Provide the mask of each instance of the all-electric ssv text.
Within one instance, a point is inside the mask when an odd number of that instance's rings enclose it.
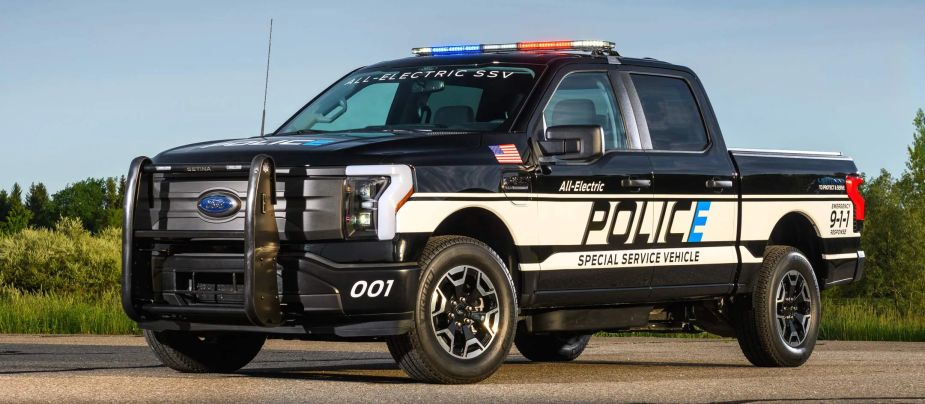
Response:
[[[858,244],[865,211],[854,161],[840,153],[727,149],[703,87],[691,69],[655,60],[621,57],[607,41],[556,41],[415,48],[413,57],[358,68],[329,87],[271,134],[183,146],[131,162],[125,207],[122,300],[126,313],[140,325],[152,350],[169,367],[186,372],[230,372],[253,360],[267,337],[384,340],[398,365],[417,381],[466,384],[487,378],[500,366],[513,344],[530,361],[565,361],[579,357],[594,331],[704,331],[737,338],[746,357],[757,366],[798,367],[810,357],[819,331],[822,289],[860,279],[865,257]]]

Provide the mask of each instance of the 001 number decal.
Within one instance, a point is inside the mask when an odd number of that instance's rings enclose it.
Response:
[[[350,294],[351,298],[357,298],[365,296],[371,298],[379,297],[380,295],[383,297],[388,297],[392,288],[394,280],[386,280],[388,281],[379,280],[368,282],[364,280],[359,280],[351,287]]]

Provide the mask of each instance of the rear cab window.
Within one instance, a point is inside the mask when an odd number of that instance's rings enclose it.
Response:
[[[654,75],[633,73],[631,77],[643,111],[653,150],[678,151],[701,151],[706,149],[709,143],[702,116],[693,93],[686,81],[680,78]]]

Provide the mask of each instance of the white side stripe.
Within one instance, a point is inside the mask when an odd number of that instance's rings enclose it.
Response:
[[[857,259],[858,257],[858,253],[856,252],[851,252],[853,253],[831,254],[824,254],[822,255],[823,259],[828,260],[851,259]]]
[[[528,193],[510,193],[506,195],[502,193],[424,193],[418,192],[413,195],[411,199],[428,198],[462,199],[471,198],[498,199],[517,198],[569,199],[630,199],[637,200],[660,199],[683,199],[706,200],[719,200],[736,199],[737,195],[708,194],[586,194]],[[770,194],[766,195],[743,195],[741,199],[784,200],[803,199],[850,200],[846,194],[803,194],[795,195]]]
[[[521,271],[540,271],[540,264],[536,263],[529,263],[527,264],[519,264],[519,267]]]
[[[732,253],[735,249],[729,245],[718,247],[703,247],[660,249],[649,249],[556,253],[551,256],[541,263],[519,264],[520,271],[577,270],[610,269],[636,267],[651,267],[685,265],[702,265],[736,263],[736,258]],[[738,246],[742,257],[742,263],[763,263],[763,257],[755,257],[743,246]],[[862,252],[839,254],[824,254],[822,258],[826,260],[847,259],[857,259]]]
[[[750,199],[782,199],[780,200],[789,199],[825,199],[850,200],[846,194],[812,194],[782,195],[778,194],[764,195],[755,195],[751,194],[749,195],[743,195],[742,198],[747,200]]]
[[[566,199],[611,199],[615,200],[620,199],[644,200],[655,199],[686,199],[705,200],[736,199],[737,195],[707,194],[598,194],[589,194],[585,193],[579,194],[535,193],[510,193],[506,195],[503,193],[423,193],[420,192],[413,194],[412,199],[425,198],[436,198],[457,199],[476,198],[495,199],[520,198]]]
[[[743,246],[739,246],[739,250],[741,255],[742,263],[763,263],[763,257],[757,257],[753,256],[749,250]]]
[[[717,247],[704,247],[649,249],[619,250],[572,252],[555,253],[540,264],[520,264],[521,271],[578,270],[613,269],[622,268],[724,264],[737,264],[737,259],[734,246],[719,246]]]

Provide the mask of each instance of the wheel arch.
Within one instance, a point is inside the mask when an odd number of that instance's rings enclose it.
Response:
[[[516,287],[519,292],[522,285],[519,268],[519,256],[513,236],[508,226],[496,213],[482,207],[465,207],[454,212],[443,219],[433,232],[431,236],[456,235],[470,237],[482,241],[495,251],[504,261],[507,266]]]
[[[775,225],[769,237],[767,245],[784,245],[796,248],[805,254],[811,265],[820,287],[825,285],[828,274],[827,266],[823,257],[823,245],[816,223],[806,214],[799,211],[792,211],[781,217]]]

